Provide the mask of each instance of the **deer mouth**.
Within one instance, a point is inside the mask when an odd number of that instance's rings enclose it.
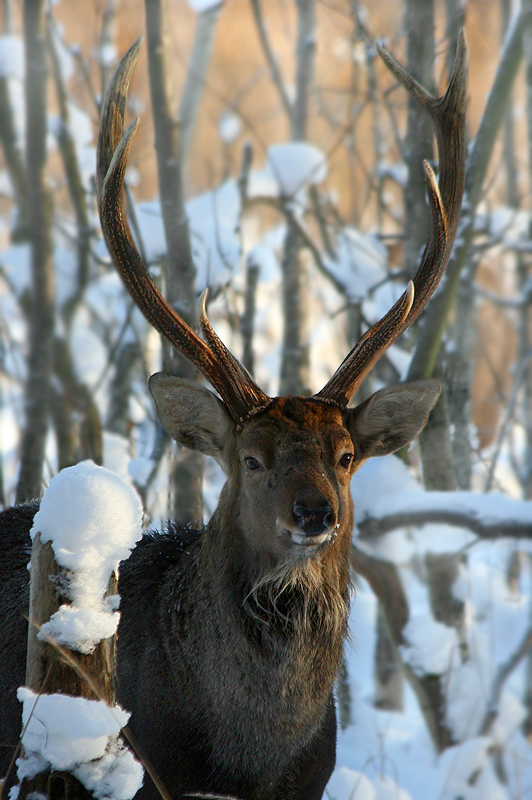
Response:
[[[287,524],[280,519],[277,519],[277,528],[280,535],[286,540],[288,539],[292,544],[302,548],[314,549],[323,545],[332,538],[335,529],[322,525],[319,529],[306,531],[291,524]]]
[[[292,542],[303,547],[317,547],[323,544],[331,538],[331,531],[327,530],[319,534],[307,534],[299,532],[289,531]]]

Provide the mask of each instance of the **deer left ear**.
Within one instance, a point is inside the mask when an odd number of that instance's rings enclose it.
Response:
[[[441,387],[439,383],[433,380],[424,380],[386,388],[376,393],[356,408],[349,410],[348,426],[357,450],[356,455],[357,460],[363,460],[375,456],[383,456],[397,451],[416,437],[426,424],[430,412],[440,395]]]

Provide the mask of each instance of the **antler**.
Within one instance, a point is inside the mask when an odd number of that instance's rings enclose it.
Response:
[[[341,405],[346,405],[372,367],[390,345],[410,326],[423,310],[440,282],[449,260],[458,225],[465,180],[465,122],[467,95],[468,51],[464,31],[459,34],[453,70],[446,93],[440,98],[432,96],[400,66],[386,50],[378,45],[379,54],[396,77],[431,116],[435,127],[440,163],[439,187],[429,163],[424,162],[431,219],[429,238],[417,272],[401,298],[385,316],[366,332],[344,360],[332,378],[315,397],[334,401]]]
[[[126,286],[136,303],[152,325],[203,374],[220,395],[233,419],[239,423],[259,408],[269,404],[270,398],[259,388],[245,369],[220,340],[210,325],[205,310],[205,292],[202,296],[200,322],[207,345],[167,303],[150,277],[133,240],[122,204],[124,178],[129,152],[138,124],[136,119],[124,134],[124,117],[130,79],[137,60],[142,42],[142,37],[127,52],[116,69],[102,110],[97,147],[97,184],[98,206],[103,233],[109,250]]]
[[[138,124],[137,120],[123,133],[128,88],[142,42],[140,38],[128,51],[115,71],[102,111],[97,148],[97,192],[101,225],[108,248],[125,284],[136,303],[153,326],[179,351],[196,366],[218,392],[237,424],[270,404],[271,400],[257,385],[246,370],[224,345],[210,325],[205,309],[206,291],[200,301],[200,324],[206,341],[202,340],[167,303],[150,277],[133,240],[122,204],[124,178],[129,152]],[[419,315],[436,289],[448,263],[458,224],[465,179],[465,119],[468,64],[467,46],[463,32],[459,36],[454,67],[447,91],[442,98],[434,97],[404,71],[388,52],[379,46],[379,53],[396,77],[429,113],[435,125],[440,161],[439,187],[429,163],[424,163],[431,219],[429,238],[416,275],[394,307],[362,337],[344,360],[332,378],[315,397],[345,406],[369,371],[382,354]]]

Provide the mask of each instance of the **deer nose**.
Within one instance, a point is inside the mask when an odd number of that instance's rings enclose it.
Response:
[[[335,515],[326,498],[323,498],[323,501],[315,503],[310,506],[296,499],[293,506],[293,518],[299,530],[307,536],[317,536],[330,529],[335,525]]]

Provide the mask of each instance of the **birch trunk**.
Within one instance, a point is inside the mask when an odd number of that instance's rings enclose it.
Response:
[[[26,80],[25,97],[27,126],[26,151],[28,182],[28,199],[30,230],[32,294],[29,340],[28,375],[25,390],[25,427],[22,441],[20,469],[15,502],[21,503],[38,496],[41,492],[43,467],[50,401],[50,379],[52,360],[52,343],[54,324],[54,283],[51,235],[51,197],[47,188],[45,175],[47,122],[46,115],[46,95],[47,81],[45,11],[45,0],[27,0],[24,4],[24,30],[26,62]]]
[[[167,62],[168,45],[167,34],[169,24],[166,0],[145,0],[150,89],[154,124],[160,197],[167,252],[167,301],[178,310],[183,319],[193,328],[197,328],[197,315],[195,305],[195,281],[196,273],[191,253],[189,229],[184,202],[178,124],[172,113],[170,78]],[[173,476],[173,518],[186,522],[201,519],[203,514],[202,491],[202,462],[200,453],[184,451],[177,464]],[[170,352],[166,347],[164,370],[170,373],[191,380],[197,380],[197,373],[194,367],[175,351]]]

